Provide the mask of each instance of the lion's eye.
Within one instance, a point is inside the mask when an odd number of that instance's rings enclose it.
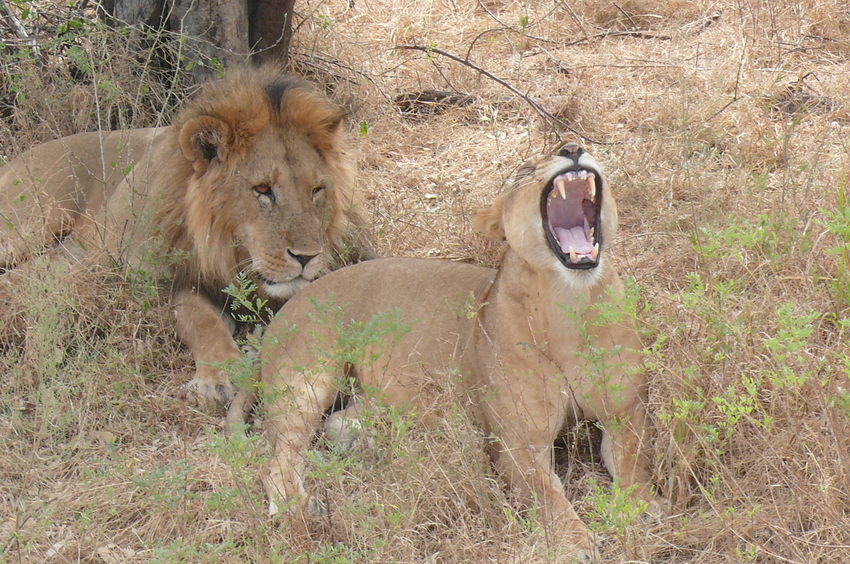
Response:
[[[267,184],[258,184],[253,187],[254,192],[259,195],[268,197],[274,201],[274,193],[271,187]]]
[[[314,201],[319,197],[325,192],[326,188],[324,185],[317,185],[319,186],[315,186],[312,190],[312,197]]]

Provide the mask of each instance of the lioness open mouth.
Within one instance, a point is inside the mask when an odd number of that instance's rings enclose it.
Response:
[[[571,269],[591,269],[598,266],[602,247],[601,216],[602,192],[601,179],[591,170],[575,167],[557,174],[548,183],[541,196],[541,212],[544,228],[550,247],[562,264]]]

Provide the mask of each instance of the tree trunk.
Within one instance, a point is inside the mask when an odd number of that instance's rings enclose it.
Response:
[[[145,24],[155,28],[164,28],[188,37],[186,56],[193,63],[192,72],[198,82],[215,76],[220,68],[226,68],[250,61],[257,62],[277,61],[284,66],[287,61],[291,35],[294,0],[104,0],[99,5],[110,17],[129,24]]]
[[[198,60],[192,69],[196,81],[200,82],[214,77],[219,69],[233,66],[247,62],[249,55],[247,6],[244,2],[223,0],[203,2],[196,0],[173,0],[173,8],[167,15],[170,29],[188,37],[189,57],[196,56]]]
[[[259,62],[277,61],[285,65],[287,61],[292,29],[292,18],[295,0],[248,0],[249,17],[250,42],[253,53],[252,60]]]

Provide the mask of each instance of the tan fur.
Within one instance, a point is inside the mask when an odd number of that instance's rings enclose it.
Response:
[[[327,408],[333,404],[343,373],[355,378],[359,407],[365,394],[392,404],[427,404],[427,380],[461,373],[461,404],[468,405],[487,436],[493,437],[492,452],[494,466],[524,506],[539,504],[544,525],[579,561],[588,561],[596,551],[590,534],[573,510],[553,467],[553,442],[569,423],[578,418],[599,420],[604,428],[602,452],[607,467],[623,489],[635,485],[637,494],[659,508],[649,489],[650,471],[646,453],[649,432],[645,407],[646,380],[640,369],[639,339],[627,321],[598,327],[592,305],[619,298],[622,286],[603,247],[601,264],[592,271],[567,270],[546,243],[540,211],[541,194],[550,179],[577,161],[601,173],[588,154],[574,160],[561,152],[523,170],[511,191],[474,217],[477,229],[508,244],[499,270],[445,261],[421,259],[384,259],[351,266],[324,277],[287,303],[267,330],[262,351],[262,386],[266,399],[266,430],[275,450],[264,475],[272,513],[294,500],[296,508],[317,508],[304,490],[305,451]],[[377,313],[397,310],[402,321],[413,324],[408,334],[368,347],[363,358],[380,353],[378,361],[341,365],[316,352],[346,350],[336,331],[340,323],[366,323]],[[588,352],[579,327],[583,324],[593,345],[611,350],[603,375],[595,372],[576,352]],[[606,241],[613,241],[616,228],[616,207],[610,190],[604,183],[601,222]],[[330,300],[343,309],[330,316],[325,309]],[[232,409],[231,422],[238,420],[239,396]],[[350,431],[357,426],[344,429],[345,440],[351,442]],[[562,305],[576,312],[568,316]]]
[[[170,127],[75,135],[34,147],[0,170],[0,267],[9,269],[0,288],[12,287],[12,274],[19,277],[29,258],[52,244],[55,237],[73,238],[89,251],[85,261],[113,260],[172,278],[177,331],[194,353],[198,371],[192,385],[204,399],[225,402],[232,397],[233,389],[223,372],[212,364],[240,358],[221,313],[224,298],[219,292],[242,270],[254,275],[262,295],[281,302],[327,270],[349,246],[368,254],[369,250],[356,234],[363,225],[353,198],[353,171],[339,109],[307,82],[284,75],[275,66],[235,71],[222,80],[206,83]]]

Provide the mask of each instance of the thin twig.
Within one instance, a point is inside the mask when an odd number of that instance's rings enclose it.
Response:
[[[573,46],[579,44],[609,37],[633,37],[645,39],[666,41],[673,40],[671,35],[653,33],[637,30],[626,30],[624,31],[605,31],[570,42],[563,45],[565,47]],[[692,31],[688,31],[687,35],[693,35],[698,33],[709,27],[720,18],[722,12],[717,12],[707,17]],[[682,26],[683,30],[693,23]]]
[[[745,39],[744,45],[742,49],[737,71],[734,92],[732,100],[731,100],[718,110],[711,115],[706,121],[711,121],[730,106],[739,100],[741,97],[739,93],[740,81],[744,59],[747,49],[747,42]]]
[[[30,38],[24,27],[20,21],[7,6],[4,0],[0,0],[0,15],[13,33],[31,47],[36,58],[40,56],[40,51],[36,42],[35,39]]]
[[[528,26],[523,30],[514,29],[514,27],[504,22],[499,18],[486,6],[482,0],[478,0],[479,6],[485,11],[488,16],[502,26],[502,28],[497,28],[483,33],[486,33],[492,31],[510,31],[519,34],[536,41],[551,43],[555,43],[554,41],[531,35],[527,33],[527,30],[537,24],[532,24]],[[551,10],[547,16],[553,12]],[[546,16],[541,19],[545,20]]]
[[[595,140],[584,135],[572,127],[565,121],[546,110],[538,103],[509,83],[466,59],[459,56],[437,48],[414,45],[403,45],[393,48],[403,50],[415,50],[424,52],[428,54],[434,53],[462,64],[470,68],[501,85],[522,99],[532,107],[544,120],[553,122],[574,134],[584,140],[590,143],[602,145],[612,145],[613,143]]]
[[[630,14],[629,14],[621,7],[617,3],[613,3],[614,7],[624,15],[627,19],[632,27],[632,30],[637,31],[638,27],[634,20],[632,18]]]

